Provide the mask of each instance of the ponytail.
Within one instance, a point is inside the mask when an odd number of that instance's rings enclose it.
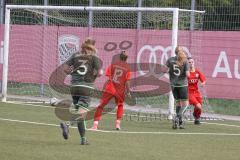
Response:
[[[89,55],[93,54],[92,55],[96,54],[96,49],[93,44],[87,43],[89,42],[84,42],[81,47],[81,50],[83,54],[91,54]]]
[[[180,50],[177,55],[177,61],[176,62],[178,66],[181,66],[187,61],[187,57],[185,53],[183,52],[185,51]]]
[[[179,46],[177,46],[175,50],[175,54],[178,55],[179,52],[184,50],[183,49],[183,48]]]

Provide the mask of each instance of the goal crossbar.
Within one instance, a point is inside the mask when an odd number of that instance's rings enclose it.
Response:
[[[6,5],[6,9],[39,9],[56,10],[69,10],[94,11],[125,11],[142,12],[146,11],[149,12],[172,12],[177,10],[181,11],[192,12],[200,13],[204,13],[206,11],[189,10],[185,9],[173,8],[161,8],[147,7],[149,8],[143,7],[100,7],[76,6],[45,6],[33,5],[35,6],[29,5]]]

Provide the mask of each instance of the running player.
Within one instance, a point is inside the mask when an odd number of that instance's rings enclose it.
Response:
[[[117,113],[116,117],[115,126],[116,130],[120,130],[120,124],[123,114],[123,104],[125,97],[125,92],[127,93],[130,98],[130,85],[129,81],[131,77],[131,74],[130,69],[127,63],[126,62],[128,57],[125,52],[126,51],[122,51],[120,55],[120,62],[119,60],[115,62],[108,67],[106,72],[106,76],[108,76],[108,80],[104,88],[102,98],[100,101],[100,105],[98,106],[94,116],[94,120],[92,129],[95,130],[98,128],[98,123],[101,118],[104,106],[108,104],[111,99],[114,98],[117,105]]]
[[[177,129],[178,126],[178,124],[180,129],[184,129],[182,116],[184,112],[184,110],[188,105],[188,90],[187,86],[188,86],[187,78],[189,75],[189,71],[187,61],[187,57],[182,48],[178,46],[177,48],[176,46],[175,52],[176,56],[174,57],[169,58],[166,63],[166,65],[169,69],[169,73],[170,81],[172,92],[176,102],[176,116],[173,120],[173,129]]]
[[[188,83],[189,99],[189,103],[194,106],[194,110],[193,115],[195,120],[194,123],[195,124],[197,125],[200,124],[200,119],[202,111],[202,97],[198,89],[198,83],[200,79],[200,83],[202,86],[205,85],[206,81],[206,79],[204,75],[196,68],[195,69],[195,65],[194,61],[191,57],[187,59],[189,60],[188,61],[190,70],[190,75],[188,78]]]
[[[99,58],[97,58],[96,53],[96,49],[94,46],[95,42],[96,41],[90,38],[89,38],[82,44],[81,49],[81,51],[76,53],[72,55],[68,61],[66,63],[64,67],[64,71],[72,76],[70,90],[72,96],[73,104],[73,108],[77,110],[80,115],[79,119],[75,119],[71,120],[71,124],[72,123],[76,122],[81,139],[81,145],[85,145],[89,143],[86,139],[85,134],[86,125],[85,127],[85,118],[88,106],[90,102],[90,95],[89,91],[85,91],[84,88],[79,86],[92,87],[93,89],[93,84],[95,80],[101,71],[101,62]],[[64,139],[68,139],[68,125],[65,123],[61,123],[60,125],[62,129]]]

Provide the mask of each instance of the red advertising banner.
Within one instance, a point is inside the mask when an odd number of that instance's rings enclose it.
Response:
[[[113,56],[121,50],[126,50],[129,54],[129,63],[134,63],[138,71],[135,75],[143,75],[151,73],[154,77],[158,75],[154,71],[153,66],[148,66],[150,67],[148,71],[141,69],[141,63],[157,63],[164,64],[171,55],[171,31],[165,30],[143,30],[139,31],[134,29],[128,29],[90,28],[55,26],[37,26],[15,25],[11,27],[9,54],[9,81],[28,83],[47,84],[49,77],[54,70],[68,58],[71,54],[79,49],[81,44],[89,35],[96,40],[96,46],[98,50],[98,55],[103,62],[103,70],[111,63]],[[189,32],[180,30],[178,44],[183,46],[188,55],[196,59],[198,67],[206,75],[207,79],[206,91],[209,98],[215,98],[240,99],[240,68],[239,64],[240,46],[240,32],[201,31]],[[0,26],[0,39],[1,43],[0,62],[0,73],[2,73],[3,51],[3,26]],[[97,82],[100,87],[106,79],[103,75]]]

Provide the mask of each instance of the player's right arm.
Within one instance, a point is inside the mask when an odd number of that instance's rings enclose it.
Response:
[[[98,57],[94,55],[93,57],[93,61],[94,75],[96,75],[98,77],[102,76],[103,72],[102,67],[102,61],[101,61],[99,57],[98,59]]]
[[[63,69],[66,74],[71,74],[72,73],[74,69],[73,65],[74,61],[74,57],[76,56],[73,56],[77,53],[74,53],[63,65]]]
[[[111,65],[107,67],[105,75],[110,79],[111,79],[112,72],[111,74],[111,72],[112,68],[111,70],[112,66]]]
[[[166,63],[165,65],[167,69],[166,69],[165,73],[168,73],[169,72],[170,64],[170,58],[169,58]]]
[[[63,69],[66,74],[71,74],[73,70],[73,66],[69,65],[65,63],[63,66]]]
[[[129,70],[126,75],[126,92],[128,97],[131,98],[130,87],[131,73]]]
[[[129,80],[127,81],[126,82],[126,93],[129,98],[131,98],[130,85],[130,80]]]
[[[72,62],[71,58],[70,60],[69,60],[65,63],[63,65],[63,69],[66,74],[71,74],[72,73],[74,68]]]

